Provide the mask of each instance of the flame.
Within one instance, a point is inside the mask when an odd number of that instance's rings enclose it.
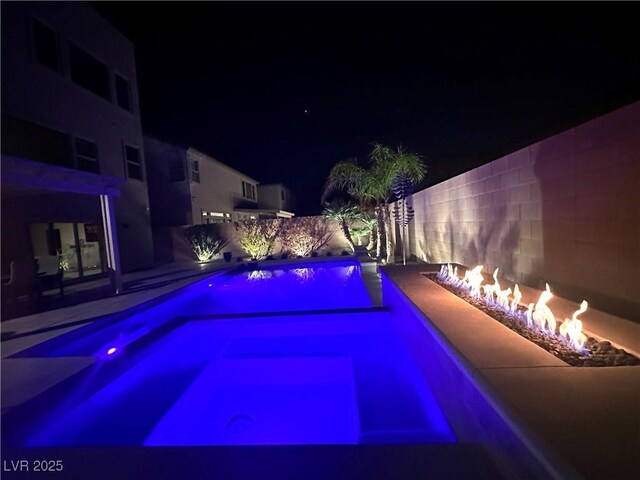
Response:
[[[485,294],[485,302],[491,306],[497,306],[506,311],[510,312],[509,296],[511,295],[511,289],[502,290],[497,277],[498,277],[499,268],[496,268],[493,275],[494,281],[494,285],[486,285],[482,288]]]
[[[546,304],[553,296],[550,290],[548,282],[546,285],[546,289],[542,292],[538,301],[535,305],[533,313],[533,319],[535,324],[543,331],[547,331],[552,334],[555,334],[556,322],[555,317],[550,309]]]
[[[480,298],[480,286],[483,280],[482,272],[483,266],[479,265],[474,268],[466,271],[465,275],[464,280],[471,294],[475,298]]]
[[[511,288],[507,288],[506,290],[502,290],[498,292],[497,297],[497,304],[505,310],[509,310],[510,309],[509,302],[509,297],[511,294]]]
[[[457,273],[458,268],[448,264],[442,266],[437,276],[441,280],[466,290],[475,298],[479,299],[484,298],[485,303],[490,306],[497,307],[526,323],[529,328],[535,328],[551,335],[556,335],[557,320],[547,303],[553,297],[548,282],[536,303],[529,303],[526,313],[518,310],[522,295],[519,286],[515,285],[513,291],[509,288],[502,290],[498,279],[499,268],[496,268],[493,274],[494,283],[490,285],[481,285],[483,280],[482,273],[483,265],[478,265],[472,269],[468,269],[463,278],[459,278]],[[572,319],[566,318],[559,328],[558,337],[565,339],[575,350],[582,351],[586,342],[586,337],[582,332],[582,323],[577,317],[588,309],[588,303],[584,300],[578,310],[573,314]],[[484,297],[480,294],[482,290]]]
[[[588,307],[588,301],[583,300],[578,310],[574,312],[571,319],[565,318],[564,322],[560,326],[559,331],[561,336],[569,340],[573,347],[580,351],[583,348],[586,341],[586,337],[582,332],[582,321],[577,319],[578,316],[586,311]]]
[[[514,288],[513,295],[513,299],[509,310],[511,314],[516,314],[517,312],[517,308],[521,299],[522,299],[522,295],[519,288],[517,284],[516,284]]]
[[[535,304],[531,302],[528,306],[528,309],[526,315],[527,323],[528,327],[532,328],[533,326],[533,309]]]

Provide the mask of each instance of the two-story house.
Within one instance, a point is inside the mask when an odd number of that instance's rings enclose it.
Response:
[[[89,6],[81,3],[2,2],[2,270],[6,272],[12,259],[58,255],[65,270],[65,278],[82,279],[108,271],[133,270],[153,266],[152,239],[133,44]]]
[[[146,164],[149,181],[149,189],[152,223],[154,227],[166,227],[212,223],[229,223],[239,220],[253,218],[291,218],[293,213],[277,208],[260,208],[259,181],[237,170],[194,148],[174,145],[145,135],[144,140],[147,161]]]
[[[258,192],[259,200],[258,204],[260,209],[292,212],[295,208],[295,200],[291,191],[284,185],[280,183],[276,183],[274,184],[260,184],[258,187]]]

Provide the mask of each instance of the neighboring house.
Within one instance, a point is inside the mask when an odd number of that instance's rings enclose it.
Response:
[[[243,219],[260,218],[293,217],[292,213],[269,208],[263,209],[259,208],[259,190],[258,181],[193,148],[173,145],[146,135],[144,141],[147,160],[146,164],[149,181],[149,189],[152,223],[154,228],[213,223],[229,223]]]
[[[280,183],[274,184],[263,184],[259,185],[258,190],[259,200],[258,204],[260,209],[267,209],[281,211],[292,212],[295,208],[295,201],[291,192],[286,186]]]
[[[2,270],[6,272],[12,259],[59,255],[66,270],[65,278],[82,278],[112,270],[120,272],[119,263],[124,271],[150,267],[153,263],[152,239],[133,44],[88,5],[74,2],[2,2]]]

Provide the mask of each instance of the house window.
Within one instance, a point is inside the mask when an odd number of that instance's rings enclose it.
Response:
[[[284,190],[281,190],[281,200],[284,201],[285,199],[285,194]]]
[[[216,224],[221,223],[225,223],[225,214],[220,212],[214,212],[210,211],[209,213],[208,211],[208,222],[206,223]],[[203,212],[203,216],[207,216],[207,212]]]
[[[131,107],[130,82],[116,73],[115,77],[116,97],[117,103],[119,106],[128,111],[132,111]]]
[[[199,161],[195,159],[191,159],[190,163],[191,167],[191,181],[194,182],[198,183],[200,182]]]
[[[69,53],[70,55],[70,68],[71,78],[73,82],[81,86],[105,99],[110,100],[110,90],[108,70],[107,66],[99,61],[91,55],[78,47],[70,45]]]
[[[243,195],[246,199],[247,198],[255,200],[256,198],[256,193],[255,186],[247,182],[242,181]]]
[[[171,182],[181,182],[185,180],[184,163],[183,165],[182,159],[171,159],[169,163],[169,178]]]
[[[60,66],[59,61],[59,57],[57,36],[54,30],[37,20],[33,19],[33,38],[35,58],[37,62],[55,71],[59,71]]]
[[[76,165],[78,169],[99,174],[99,163],[96,143],[78,138],[75,138],[75,149]]]
[[[127,176],[132,179],[143,180],[142,166],[140,152],[137,148],[125,144],[125,156]]]
[[[1,150],[3,154],[14,156],[69,168],[74,168],[73,157],[71,153],[71,143],[69,135],[61,132],[2,113],[1,122]]]

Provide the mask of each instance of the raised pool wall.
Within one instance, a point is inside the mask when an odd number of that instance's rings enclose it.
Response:
[[[479,443],[484,447],[506,478],[532,479],[537,478],[580,478],[579,474],[570,465],[532,435],[524,426],[513,421],[514,415],[509,412],[509,408],[498,400],[496,395],[474,374],[475,367],[459,355],[452,344],[399,289],[386,275],[382,272],[382,296],[385,305],[389,308],[396,327],[415,359],[429,387],[436,399],[456,437],[458,442]]]
[[[640,323],[640,281],[621,281],[640,269],[640,101],[629,105],[526,147],[412,195],[415,216],[409,227],[409,251],[419,259],[429,263],[453,262],[470,266],[482,264],[487,272],[499,267],[501,277],[539,289],[547,282],[558,295],[579,302],[586,298],[593,307]]]

